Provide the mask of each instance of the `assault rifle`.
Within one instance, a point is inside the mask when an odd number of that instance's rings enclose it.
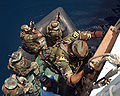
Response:
[[[60,22],[60,13],[59,11],[56,17],[56,21]]]

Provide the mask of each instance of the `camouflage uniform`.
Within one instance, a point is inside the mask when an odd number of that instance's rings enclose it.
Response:
[[[28,50],[35,53],[39,53],[37,52],[39,51],[41,47],[39,43],[41,43],[39,41],[41,40],[38,41],[37,39],[39,38],[38,34],[30,33],[26,33],[23,31],[21,31],[20,34],[20,39],[21,37],[23,47],[24,47]]]
[[[6,79],[2,87],[2,90],[5,95],[15,96],[18,95],[16,96],[29,93],[30,95],[33,91],[33,84],[29,82],[26,78],[21,76],[22,77],[19,77],[14,74],[12,75],[12,76]],[[13,76],[14,75],[14,78]]]
[[[60,25],[60,23],[58,21],[54,20],[55,21],[51,21],[51,22],[47,27],[47,34],[46,34],[48,41],[51,41],[47,44],[49,45],[47,46],[52,45],[56,43],[56,40],[61,40],[62,38],[62,31]]]
[[[61,38],[62,34],[62,31],[60,27],[60,23],[59,22],[54,20],[54,21],[51,22],[47,27],[47,35],[52,36],[53,39],[54,38],[59,39],[57,37]],[[53,36],[54,36],[55,37],[53,37]]]
[[[54,28],[57,29],[61,29],[60,26],[61,25],[57,26],[56,26],[57,24],[55,23],[55,26],[53,26],[54,24],[54,22],[52,22],[48,25],[47,30],[47,34],[48,34],[50,38],[55,38],[56,36],[59,37],[54,40],[55,45],[51,47],[49,47],[49,48],[46,52],[50,55],[48,59],[49,62],[55,65],[60,72],[58,73],[61,73],[65,78],[69,77],[74,74],[75,74],[77,69],[75,68],[78,67],[80,68],[78,63],[80,62],[84,62],[83,61],[81,61],[85,59],[89,52],[86,40],[91,39],[89,38],[94,37],[100,34],[95,34],[95,32],[85,31],[80,32],[82,31],[78,31],[80,30],[74,32],[63,38],[62,39],[62,34],[61,35],[55,35],[61,32],[61,33],[63,32],[61,31],[55,31]],[[59,22],[58,22],[59,24],[61,23]],[[102,33],[101,31],[100,35]],[[84,64],[86,63],[85,61]],[[56,22],[58,21],[54,21]],[[98,31],[97,33],[99,33]]]
[[[83,41],[91,38],[91,34],[87,31],[86,32],[82,32],[78,31],[77,33],[75,30],[75,32],[69,35],[64,38],[59,42],[56,42],[56,43],[53,47],[49,47],[49,50],[47,51],[50,55],[49,60],[51,63],[55,64],[55,65],[60,72],[63,76],[64,77],[66,78],[69,77],[75,73],[76,71],[77,62],[73,60],[70,60],[75,57],[76,59],[76,56],[79,60],[82,59],[88,55],[88,50],[89,52],[88,47],[86,41]],[[85,40],[80,40],[83,39]],[[77,49],[76,47],[77,45]]]
[[[37,62],[32,62],[24,57],[22,56],[22,52],[21,51],[17,51],[17,52],[12,53],[11,58],[9,60],[8,69],[13,69],[14,71],[15,72],[19,75],[25,76],[28,75],[29,72],[33,70],[35,71],[33,72],[37,75],[39,73],[38,68],[39,67]]]
[[[42,47],[43,50],[44,49],[47,47],[47,46],[46,42],[45,37],[43,37],[41,33],[36,32],[35,28],[33,24],[31,26],[31,21],[30,23],[30,27],[29,27],[26,25],[22,25],[21,27],[22,31],[20,33],[20,37],[22,41],[22,46],[29,52],[38,53]]]

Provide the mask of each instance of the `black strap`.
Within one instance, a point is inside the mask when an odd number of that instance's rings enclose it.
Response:
[[[97,38],[96,33],[95,35],[96,31],[94,31],[94,35],[96,39]]]
[[[57,74],[58,74],[62,75],[60,71],[59,69],[58,71],[58,69],[54,64],[49,62],[48,60],[44,60],[44,61],[47,65],[47,68],[48,66],[51,70],[52,71]],[[54,69],[54,70],[53,71],[53,69]]]
[[[46,57],[49,57],[49,53],[48,55],[44,49],[42,52],[41,58],[42,56],[42,60],[45,62],[44,66],[44,70],[43,68],[44,72],[47,67],[50,69],[52,69],[50,70],[56,73],[56,74],[60,74],[61,76],[61,73],[55,65],[49,61],[49,59],[46,60]],[[54,70],[53,71],[53,69],[54,69]]]
[[[70,78],[70,85],[73,87],[75,87],[75,83],[74,85],[71,79],[71,76]]]

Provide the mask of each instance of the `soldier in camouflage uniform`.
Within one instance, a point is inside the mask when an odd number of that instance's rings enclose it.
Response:
[[[17,73],[19,75],[25,76],[29,74],[29,72],[33,70],[36,75],[38,75],[39,71],[38,72],[39,68],[38,70],[39,67],[37,62],[32,62],[24,57],[22,56],[22,52],[18,50],[17,52],[13,52],[11,56],[10,57],[8,67],[8,69],[13,69],[13,71]]]
[[[7,96],[9,95],[10,96],[18,96],[22,95],[23,96],[22,94],[25,94],[23,95],[27,94],[31,94],[33,91],[33,84],[29,82],[26,78],[21,76],[21,77],[15,75],[17,74],[12,74],[12,76],[11,76],[5,80],[4,85],[3,83],[2,89],[3,93]]]
[[[47,34],[50,38],[52,34],[52,38],[50,39],[54,40],[58,40],[61,39],[62,33],[62,31],[60,27],[60,23],[57,21],[55,20],[51,22],[47,27]]]
[[[63,38],[59,41],[60,40],[55,40],[57,41],[56,43],[53,47],[49,47],[49,50],[46,51],[50,54],[49,57],[48,61],[54,64],[63,76],[68,82],[68,84],[73,85],[79,82],[83,75],[88,73],[93,71],[92,70],[90,67],[89,69],[87,65],[85,65],[81,71],[75,74],[76,70],[76,66],[78,62],[75,61],[75,62],[76,65],[71,64],[74,62],[74,59],[72,58],[76,58],[79,60],[77,61],[82,60],[87,56],[89,52],[88,47],[86,41],[87,40],[88,40],[93,37],[101,37],[103,33],[103,31],[90,32],[88,31],[82,32],[78,30],[78,31],[73,32],[75,33],[70,34],[67,36]],[[51,39],[53,36],[53,38],[55,37],[54,34],[48,34],[51,35]],[[57,35],[60,37],[61,37],[61,35]],[[58,33],[57,30],[56,33]],[[78,66],[80,66],[79,63]]]
[[[67,80],[70,85],[72,85],[78,83],[79,81],[82,77],[84,73],[87,74],[87,73],[90,69],[86,67],[87,68],[83,70],[77,74],[76,73],[75,75],[76,71],[77,62],[74,61],[75,60],[70,58],[73,58],[69,56],[71,56],[71,54],[65,51],[62,46],[65,46],[61,44],[60,44],[58,45],[57,45],[53,47],[49,48],[49,50],[47,51],[50,55],[49,56],[48,61],[55,65],[61,74],[64,78],[65,79]],[[76,55],[74,52],[73,55],[79,56],[79,58],[77,57],[79,59],[78,61],[82,58],[83,58],[88,55],[88,50],[87,43],[84,41],[76,41],[78,42],[74,42],[73,45],[73,46],[77,46],[76,45],[76,44],[81,45],[77,48],[75,48]],[[73,62],[75,62],[76,65],[73,65]],[[80,49],[79,51],[78,53],[78,49]]]
[[[39,52],[41,48],[43,49],[46,49],[47,47],[47,45],[43,43],[46,43],[45,37],[43,37],[41,33],[35,31],[37,30],[35,30],[36,28],[32,26],[34,26],[34,22],[30,22],[30,27],[27,26],[29,25],[22,25],[21,28],[22,31],[20,33],[20,37],[22,41],[22,45],[24,49],[25,48],[28,52],[36,53],[40,53]]]
[[[46,39],[49,39],[46,41],[49,41],[48,46],[53,46],[56,42],[58,39],[60,41],[62,38],[62,31],[65,31],[61,28],[59,18],[60,20],[60,14],[56,15],[56,16],[55,20],[51,21],[49,25],[47,27]]]

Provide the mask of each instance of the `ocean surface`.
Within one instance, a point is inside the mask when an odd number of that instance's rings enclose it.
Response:
[[[58,7],[63,7],[65,11],[72,20],[76,27],[81,30],[95,30],[93,29],[107,30],[110,25],[114,25],[116,21],[120,18],[120,1],[118,0],[0,0],[0,88],[1,90],[1,87],[7,77],[9,77],[11,71],[8,71],[7,66],[9,58],[8,54],[9,55],[11,55],[12,52],[16,51],[19,45],[21,45],[21,42],[19,37],[21,24],[22,25],[25,24],[29,24],[30,20],[34,20],[36,24],[39,21],[43,18],[53,10]],[[97,42],[100,42],[99,38],[96,42],[89,42],[89,43],[97,44]],[[1,96],[2,96],[2,92],[0,89],[0,95]]]

